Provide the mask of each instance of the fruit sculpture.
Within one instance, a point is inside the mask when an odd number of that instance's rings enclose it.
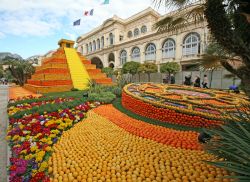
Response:
[[[233,113],[236,109],[236,107],[240,108],[241,103],[247,102],[244,95],[239,95],[228,93],[221,91],[210,89],[204,89],[178,85],[153,84],[151,83],[141,83],[137,84],[133,83],[124,87],[122,97],[122,105],[127,109],[140,115],[150,118],[158,120],[163,122],[167,122],[175,124],[184,125],[194,127],[209,127],[221,124],[226,117],[224,113],[229,112]]]
[[[107,78],[106,74],[102,73],[100,69],[96,69],[96,65],[93,64],[82,55],[76,51],[73,47],[74,45],[74,41],[71,41],[63,39],[58,42],[60,46],[51,56],[46,58],[42,62],[42,66],[36,67],[36,71],[32,78],[27,81],[25,88],[36,93],[60,92],[65,91],[69,91],[74,88],[81,90],[86,89],[88,86],[89,80],[93,80],[98,84],[111,85],[112,83],[111,78]]]
[[[51,177],[50,180],[54,182],[71,181],[77,182],[94,181],[101,181],[105,182],[116,181],[133,181],[137,182],[144,181],[177,181],[181,182],[196,181],[196,182],[203,181],[213,182],[220,181],[230,181],[230,179],[223,179],[220,177],[229,175],[227,171],[214,167],[202,162],[204,160],[213,160],[215,157],[198,150],[189,150],[177,148],[159,143],[152,140],[131,134],[123,129],[119,127],[119,123],[114,124],[115,120],[111,121],[105,117],[108,117],[110,111],[116,116],[120,115],[110,110],[111,106],[102,106],[87,113],[87,119],[82,122],[78,123],[71,129],[63,133],[62,138],[53,146],[54,152],[48,162],[49,167],[48,171]],[[138,126],[138,130],[142,130],[146,128],[139,128],[138,124],[131,121],[128,125]],[[148,128],[153,127],[148,124]]]

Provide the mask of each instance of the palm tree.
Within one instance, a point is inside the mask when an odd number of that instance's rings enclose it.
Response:
[[[7,59],[9,60],[4,60],[4,64],[9,66],[8,69],[16,81],[18,85],[23,86],[31,76],[34,72],[35,70],[31,63],[29,63],[23,60],[15,59]]]
[[[222,66],[230,72],[240,78],[242,82],[243,87],[247,95],[250,97],[250,27],[250,2],[247,0],[202,0],[198,1],[192,0],[153,0],[156,6],[173,6],[178,7],[178,9],[183,11],[178,11],[174,16],[170,14],[159,21],[155,24],[155,28],[157,28],[159,32],[174,31],[181,28],[185,28],[185,25],[192,22],[199,22],[205,19],[208,23],[208,27],[211,33],[218,45],[220,45],[225,52],[227,56],[222,57],[219,61]]]

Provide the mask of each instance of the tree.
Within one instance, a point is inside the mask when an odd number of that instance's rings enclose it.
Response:
[[[138,72],[141,73],[145,73],[148,75],[148,79],[150,83],[150,74],[152,73],[156,73],[158,70],[156,64],[152,63],[144,63],[143,65],[142,63],[138,69]]]
[[[179,71],[180,71],[180,65],[178,63],[174,62],[166,62],[168,63],[161,64],[160,68],[160,72],[163,73],[168,73],[169,75],[170,78],[170,74],[174,74]]]
[[[102,69],[102,72],[105,73],[108,77],[112,77],[112,76],[114,72],[113,68],[110,67],[106,67]]]
[[[234,74],[241,79],[244,90],[247,95],[250,96],[250,27],[250,2],[247,0],[208,0],[198,1],[197,0],[195,4],[191,4],[194,0],[152,0],[159,6],[163,5],[166,6],[173,5],[178,7],[184,11],[178,11],[174,16],[172,15],[167,16],[159,21],[155,25],[159,32],[174,31],[180,28],[184,28],[186,24],[192,21],[197,22],[204,20],[204,14],[208,24],[208,26],[212,35],[217,43],[221,46],[226,53],[224,58],[220,60],[221,65],[230,72]]]
[[[9,66],[8,69],[9,71],[16,81],[18,85],[23,86],[35,71],[35,69],[32,65],[32,64],[27,62],[23,60],[15,59],[11,59],[13,60],[4,60],[4,64]]]
[[[130,62],[126,62],[123,66],[122,68],[122,72],[125,74],[128,73],[132,75],[132,80],[134,76],[137,72],[138,74],[138,68],[139,68],[141,64],[137,62],[131,61]]]
[[[210,43],[205,51],[205,54],[203,55],[199,65],[201,70],[210,71],[211,71],[211,75],[209,85],[210,89],[212,84],[213,79],[213,75],[214,71],[222,67],[221,62],[220,64],[221,59],[224,59],[221,57],[225,57],[226,55],[225,51],[221,48],[221,46],[216,43]]]
[[[4,74],[3,67],[2,69],[2,65],[0,65],[0,78],[2,78]]]

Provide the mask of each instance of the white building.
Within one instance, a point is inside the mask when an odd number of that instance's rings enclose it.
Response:
[[[203,21],[198,23],[193,21],[191,21],[183,28],[173,31],[161,33],[157,32],[153,27],[154,24],[162,18],[169,14],[162,16],[152,8],[148,8],[136,14],[127,19],[122,19],[115,15],[113,18],[108,19],[101,25],[88,33],[81,36],[77,39],[77,50],[83,54],[95,64],[96,64],[98,68],[107,67],[121,68],[124,63],[130,61],[136,61],[143,63],[148,61],[153,62],[159,65],[166,62],[173,61],[180,63],[183,70],[187,70],[192,65],[196,64],[201,54],[203,53],[208,41],[208,34],[207,23]],[[171,12],[171,14],[175,14],[175,12]]]

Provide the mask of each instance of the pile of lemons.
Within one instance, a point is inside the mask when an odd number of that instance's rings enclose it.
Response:
[[[93,112],[89,111],[85,120],[77,124],[71,129],[63,133],[62,137],[54,147],[54,152],[49,160],[49,173],[53,182],[69,181],[73,182],[96,181],[103,181],[107,182],[112,181],[132,181],[136,182],[145,181],[177,181],[181,182],[194,181],[206,181],[210,182],[221,181],[231,181],[228,179],[221,179],[222,176],[228,175],[227,171],[206,164],[201,160],[213,160],[213,156],[207,154],[202,151],[189,150],[171,147],[154,141],[133,135],[120,128],[108,120]]]

